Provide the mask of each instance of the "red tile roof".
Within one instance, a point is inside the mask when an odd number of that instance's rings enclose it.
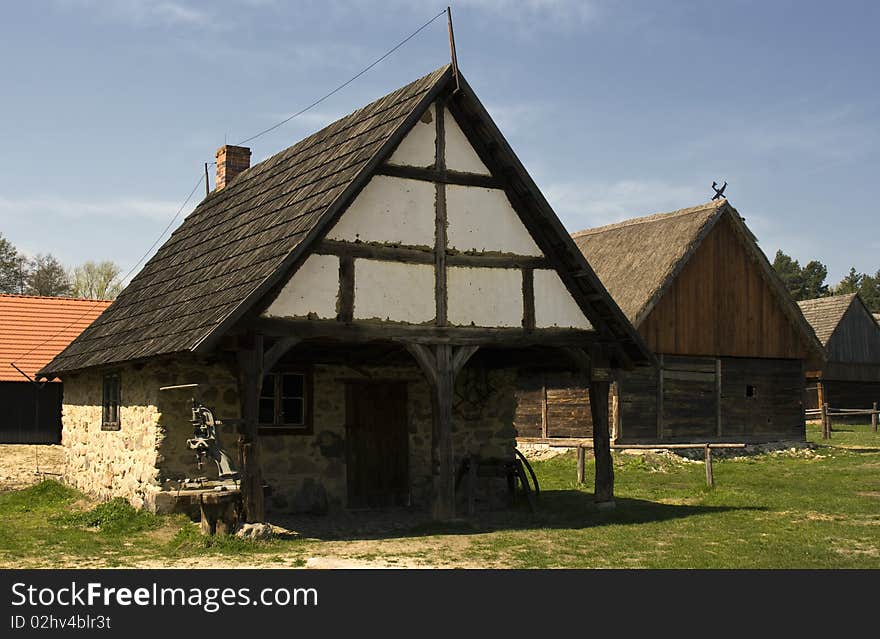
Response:
[[[110,300],[97,300],[57,297],[46,297],[0,294],[0,381],[26,381],[24,377],[11,366],[13,362],[23,371],[32,376],[60,352],[105,310],[110,304]]]

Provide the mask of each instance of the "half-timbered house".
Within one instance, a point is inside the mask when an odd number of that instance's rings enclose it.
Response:
[[[614,435],[619,442],[675,442],[801,440],[805,438],[803,369],[806,358],[822,356],[820,344],[736,210],[723,198],[700,206],[636,219],[574,233],[573,238],[606,287],[657,358],[658,367],[621,372],[609,398]],[[533,372],[521,375],[517,421],[518,436],[524,440],[591,437],[593,430],[589,393],[567,372]]]
[[[199,383],[202,400],[239,431],[221,427],[226,446],[236,450],[248,520],[262,519],[264,494],[271,508],[296,512],[393,505],[432,506],[436,517],[452,516],[456,506],[455,476],[464,458],[513,460],[516,377],[520,367],[542,361],[552,368],[577,372],[599,397],[607,397],[610,368],[650,362],[651,355],[562,226],[464,78],[447,66],[391,93],[251,168],[247,148],[224,145],[217,153],[217,187],[180,226],[107,311],[43,371],[64,378],[64,444],[68,450],[67,481],[99,496],[122,495],[139,505],[157,508],[185,476],[193,474],[187,392],[159,391],[163,386]],[[611,470],[607,436],[598,435],[597,500],[611,499]]]
[[[809,363],[807,369],[807,408],[818,408],[824,403],[833,408],[858,409],[869,409],[876,402],[880,402],[880,325],[857,293],[808,300],[799,302],[801,310],[814,329],[826,352],[826,362],[814,361]]]

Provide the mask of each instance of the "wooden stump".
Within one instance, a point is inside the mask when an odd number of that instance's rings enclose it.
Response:
[[[224,535],[233,534],[238,524],[239,503],[241,496],[238,492],[203,493],[199,498],[200,510],[200,531],[206,535]]]

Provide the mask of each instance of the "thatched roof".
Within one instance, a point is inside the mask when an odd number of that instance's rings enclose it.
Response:
[[[631,219],[617,223],[573,233],[572,237],[607,289],[634,326],[638,327],[650,313],[709,233],[724,215],[730,220],[735,231],[758,266],[789,320],[802,337],[809,350],[821,357],[822,349],[809,325],[806,321],[740,215],[725,199],[721,198],[698,206]]]
[[[855,299],[857,294],[853,293],[801,301],[797,303],[805,317],[812,327],[823,346],[827,346],[829,340],[845,314]]]
[[[719,199],[694,207],[632,219],[617,223],[573,233],[573,238],[621,309],[635,326],[639,325],[661,294],[712,227],[720,210],[727,205],[726,200]]]
[[[326,232],[437,96],[451,93],[454,82],[449,64],[341,119],[237,176],[227,187],[208,196],[184,221],[113,303],[95,322],[40,372],[47,375],[183,351],[206,352],[280,282],[285,281],[304,259],[310,246]],[[463,114],[466,126],[491,157],[485,158],[509,184],[508,197],[522,197],[518,212],[546,255],[553,255],[574,296],[595,329],[606,342],[617,344],[629,361],[650,361],[650,352],[603,287],[463,77],[459,76],[460,88],[448,104]]]

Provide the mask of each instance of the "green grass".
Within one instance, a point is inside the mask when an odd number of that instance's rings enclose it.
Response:
[[[715,460],[715,489],[705,488],[705,465],[664,456],[615,454],[616,510],[600,512],[593,507],[591,490],[592,464],[587,460],[587,484],[580,486],[575,482],[575,458],[570,454],[534,464],[542,489],[538,513],[530,514],[522,505],[509,511],[482,515],[474,521],[418,524],[407,530],[334,541],[289,538],[258,542],[229,537],[204,538],[183,516],[158,516],[136,511],[120,500],[94,506],[75,491],[55,482],[45,482],[25,490],[0,493],[0,566],[211,565],[213,561],[247,565],[303,565],[305,556],[330,557],[390,565],[414,565],[536,567],[607,567],[880,568],[880,437],[867,426],[836,424],[831,441],[820,441],[818,427],[810,425],[807,437],[816,444],[813,452],[785,452],[738,459]]]

